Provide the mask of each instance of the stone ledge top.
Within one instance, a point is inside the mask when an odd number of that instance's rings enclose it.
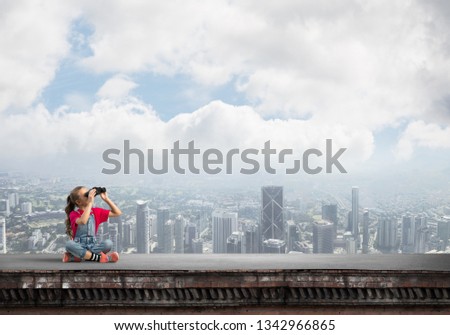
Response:
[[[104,270],[125,271],[251,271],[286,270],[350,270],[373,271],[393,271],[450,272],[450,254],[427,254],[357,255],[295,254],[280,255],[270,254],[150,254],[122,254],[118,263],[112,263],[102,264],[89,262],[75,263],[61,263],[61,255],[51,254],[17,254],[9,255],[0,255],[0,272],[31,271],[66,271],[81,270],[100,271]]]

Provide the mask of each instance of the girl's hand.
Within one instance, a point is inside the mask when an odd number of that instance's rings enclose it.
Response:
[[[101,193],[100,196],[102,200],[106,201],[108,198],[107,192],[103,192],[105,193]]]
[[[96,190],[94,189],[93,189],[89,191],[88,198],[88,203],[92,203],[94,202],[94,198],[96,194]]]

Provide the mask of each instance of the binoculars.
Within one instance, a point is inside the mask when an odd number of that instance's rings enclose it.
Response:
[[[95,189],[96,193],[95,196],[100,195],[98,194],[104,193],[106,192],[106,188],[104,187],[94,187],[92,188],[83,195],[86,197],[88,197],[90,191],[94,189]]]

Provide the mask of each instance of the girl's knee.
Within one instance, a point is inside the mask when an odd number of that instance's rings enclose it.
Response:
[[[103,241],[104,245],[104,249],[105,251],[109,251],[111,250],[113,246],[113,242],[111,240],[107,239],[108,240]]]

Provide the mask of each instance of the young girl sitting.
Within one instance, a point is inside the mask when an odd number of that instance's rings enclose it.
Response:
[[[66,252],[63,257],[62,262],[79,261],[84,260],[103,263],[112,262],[117,262],[119,258],[119,254],[115,252],[107,254],[111,249],[113,245],[112,241],[108,239],[98,243],[95,238],[99,225],[108,220],[108,217],[115,217],[121,215],[121,211],[108,197],[106,192],[100,194],[101,199],[107,203],[111,210],[93,207],[94,202],[94,198],[97,194],[95,189],[88,190],[86,187],[78,186],[73,189],[67,199],[67,204],[65,211],[67,215],[66,222],[66,232],[70,239],[66,244]]]

